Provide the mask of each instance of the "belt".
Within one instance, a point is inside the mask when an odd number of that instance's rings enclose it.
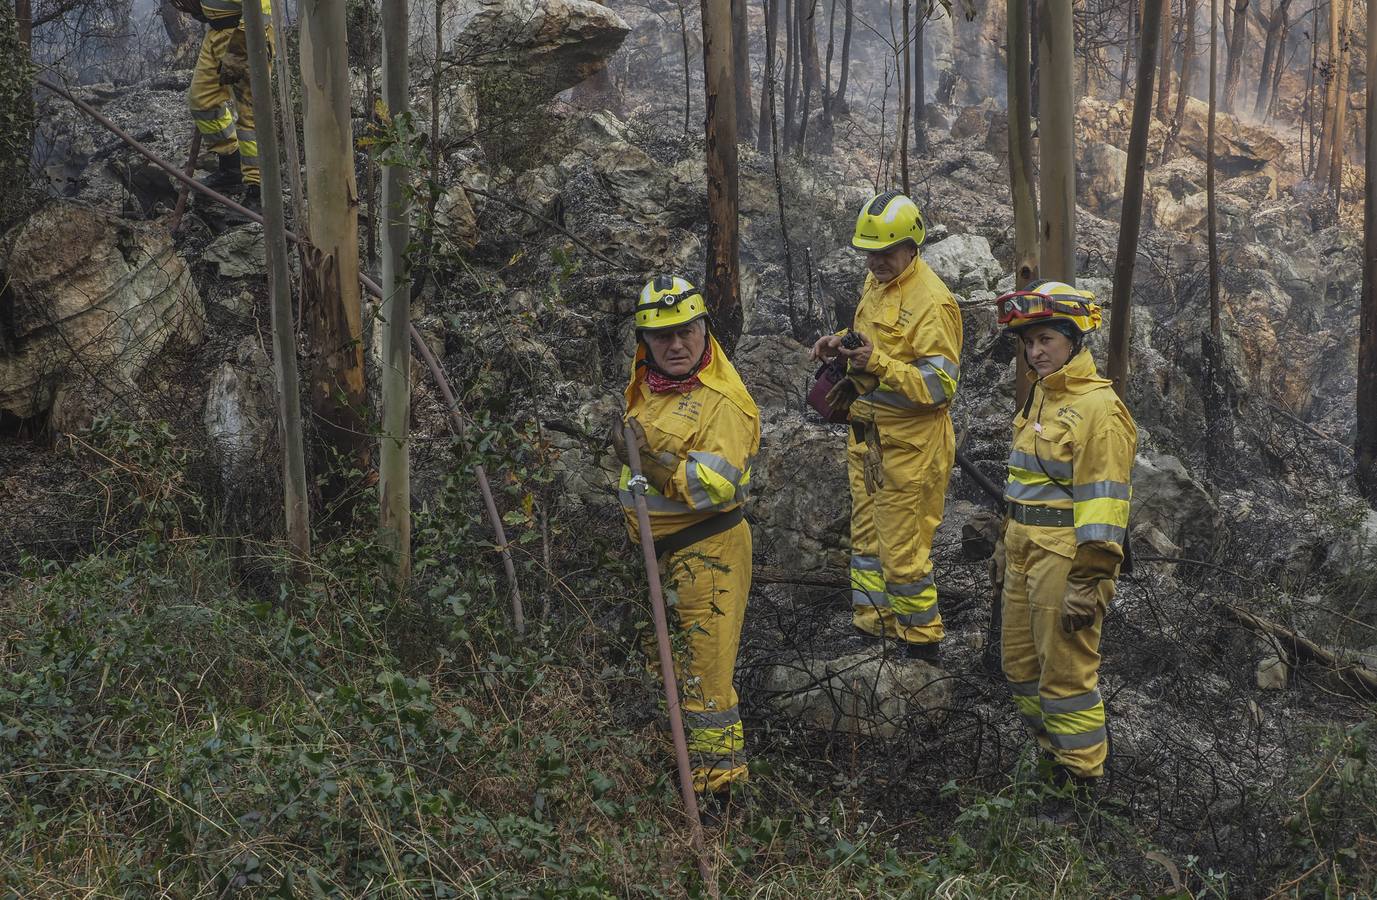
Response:
[[[744,504],[729,511],[717,514],[658,539],[653,543],[657,559],[662,559],[705,539],[733,528],[744,519]]]
[[[1074,511],[1070,509],[1035,506],[1009,501],[1008,506],[1009,514],[1012,519],[1026,525],[1035,526],[1058,527],[1074,527]]]
[[[241,20],[242,13],[236,13],[228,17],[208,19],[207,24],[213,30],[220,31],[237,28]]]

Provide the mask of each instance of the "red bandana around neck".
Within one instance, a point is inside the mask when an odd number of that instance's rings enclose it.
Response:
[[[699,363],[693,374],[682,379],[675,379],[668,376],[647,365],[646,374],[646,384],[653,393],[661,393],[674,392],[684,394],[689,393],[700,385],[699,373],[709,365],[712,353],[711,342],[709,342]]]

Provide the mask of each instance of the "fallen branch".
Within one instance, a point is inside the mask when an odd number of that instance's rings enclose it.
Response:
[[[754,584],[785,584],[850,592],[851,586],[848,574],[844,572],[830,571],[819,572],[813,575],[796,573],[780,569],[758,566],[753,569],[752,580]],[[965,605],[978,599],[972,593],[955,588],[939,587],[939,597],[943,601]]]
[[[1341,655],[1302,636],[1294,630],[1251,612],[1217,600],[1214,606],[1231,619],[1257,633],[1270,637],[1289,650],[1298,661],[1314,663],[1326,668],[1332,685],[1364,700],[1377,700],[1377,672],[1362,665],[1345,660]]]

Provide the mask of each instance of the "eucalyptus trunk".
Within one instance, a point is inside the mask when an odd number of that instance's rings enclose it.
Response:
[[[1233,35],[1229,43],[1229,54],[1225,77],[1223,104],[1225,111],[1231,113],[1235,112],[1241,71],[1244,46],[1247,44],[1247,20],[1246,11],[1251,0],[1237,0],[1233,20]]]
[[[1364,198],[1364,255],[1362,304],[1360,316],[1358,362],[1356,457],[1360,485],[1369,502],[1377,498],[1377,180],[1370,175],[1365,181]],[[1373,89],[1377,84],[1377,19],[1377,2],[1368,1],[1366,31],[1367,42],[1366,81],[1368,97],[1365,107],[1365,160],[1367,173],[1377,173],[1377,105],[1373,101]]]
[[[1315,170],[1315,181],[1328,184],[1332,162],[1334,134],[1334,117],[1337,107],[1338,78],[1337,73],[1340,51],[1340,37],[1339,28],[1341,17],[1340,0],[1332,0],[1329,10],[1329,63],[1326,79],[1325,101],[1323,110],[1321,134]]]
[[[1354,0],[1345,0],[1339,61],[1336,79],[1337,84],[1335,108],[1333,116],[1334,126],[1334,135],[1331,145],[1332,158],[1329,175],[1329,186],[1337,206],[1342,200],[1341,193],[1347,130],[1346,115],[1349,99],[1349,69],[1353,45],[1351,25]]]
[[[702,0],[703,44],[706,107],[705,128],[708,211],[706,261],[704,292],[716,335],[730,354],[740,336],[743,322],[739,294],[738,193],[735,92],[732,83],[733,56],[730,0]]]
[[[1170,0],[1162,5],[1159,72],[1160,82],[1157,95],[1156,117],[1164,123],[1169,121],[1173,63],[1174,59],[1172,34],[1173,29],[1172,2]]]
[[[760,114],[757,132],[757,149],[762,154],[772,152],[774,146],[773,141],[775,109],[775,93],[773,85],[775,74],[775,50],[779,19],[779,10],[783,0],[762,0],[764,7],[765,43],[765,55],[760,107]]]
[[[1031,119],[1031,85],[1028,76],[1030,49],[1030,24],[1027,0],[1006,0],[1008,55],[1007,63],[1008,129],[1010,182],[1015,223],[1015,288],[1024,288],[1040,276],[1037,200],[1034,188],[1034,166]],[[1022,408],[1030,388],[1027,378],[1028,364],[1024,352],[1016,354],[1016,408]]]
[[[1075,264],[1076,234],[1073,79],[1075,62],[1072,0],[1039,0],[1039,34],[1041,67],[1039,143],[1040,168],[1039,193],[1042,214],[1040,254],[1041,276],[1073,285],[1076,277]]]
[[[753,140],[755,123],[752,115],[754,108],[751,93],[748,23],[748,0],[731,0],[731,11],[734,79],[736,91],[737,130],[738,140],[749,143]]]

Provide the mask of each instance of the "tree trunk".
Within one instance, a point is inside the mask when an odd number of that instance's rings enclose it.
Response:
[[[331,518],[340,523],[349,522],[359,480],[369,472],[371,455],[367,424],[358,247],[358,194],[355,179],[344,3],[304,0],[301,5],[300,52],[305,110],[305,131],[310,227],[314,247],[304,279],[302,314],[311,355],[311,401],[323,444],[319,472],[330,471],[323,496]]]
[[[826,152],[830,152],[834,133],[832,84],[831,79],[835,40],[835,24],[837,0],[829,0],[828,36],[825,60],[823,66],[823,79],[821,95],[823,114],[823,141],[826,147]]]
[[[1041,32],[1042,28],[1040,0],[1028,0],[1029,14],[1029,42],[1030,52],[1029,73],[1030,93],[1032,105],[1032,118],[1037,121],[1040,117],[1041,89]]]
[[[775,70],[775,49],[779,18],[779,10],[783,0],[762,0],[764,7],[764,21],[766,34],[763,88],[761,94],[760,115],[757,133],[757,149],[762,154],[771,152],[773,148],[773,124],[775,113],[775,93],[773,85]]]
[[[1337,108],[1337,96],[1338,84],[1337,73],[1340,50],[1339,26],[1341,19],[1340,0],[1331,0],[1329,11],[1329,42],[1328,69],[1326,73],[1326,88],[1320,141],[1315,171],[1315,180],[1321,183],[1327,184],[1332,163],[1332,147],[1334,136],[1334,114]]]
[[[1247,42],[1247,20],[1246,11],[1250,0],[1236,0],[1235,12],[1233,20],[1233,37],[1230,42],[1228,62],[1226,72],[1223,101],[1225,112],[1235,113],[1242,62],[1243,50]]]
[[[1186,104],[1189,96],[1196,53],[1194,34],[1194,26],[1197,19],[1198,0],[1186,0],[1185,13],[1181,29],[1183,41],[1182,65],[1178,85],[1175,110],[1171,123],[1171,127],[1162,149],[1161,162],[1165,163],[1170,155],[1170,151],[1178,138],[1184,122]]]
[[[910,45],[911,11],[911,0],[902,0],[902,77],[900,81],[901,94],[899,140],[901,165],[901,185],[903,193],[908,197],[912,189],[909,170],[909,126],[911,114],[912,90],[912,57]]]
[[[1355,0],[1346,0],[1341,35],[1341,42],[1338,69],[1336,77],[1337,86],[1334,116],[1334,137],[1331,143],[1332,158],[1329,176],[1329,187],[1335,199],[1336,208],[1342,201],[1341,191],[1346,142],[1346,115],[1349,99],[1349,69],[1353,42],[1351,30],[1352,12]]]
[[[1160,82],[1157,96],[1156,115],[1159,120],[1165,123],[1169,122],[1172,75],[1174,56],[1172,2],[1168,0],[1162,7],[1162,18],[1160,34],[1160,59],[1159,70]]]
[[[751,85],[748,32],[748,0],[731,0],[733,59],[733,66],[736,94],[737,128],[737,140],[748,143],[754,141],[753,103],[751,95]]]
[[[926,26],[931,11],[925,3],[918,13],[914,39],[913,88],[913,108],[912,117],[914,133],[914,151],[920,155],[926,155],[929,151],[925,110],[925,54],[924,49]]]
[[[1033,186],[1034,170],[1031,129],[1031,86],[1027,75],[1030,55],[1029,6],[1024,0],[1006,0],[1007,23],[1007,108],[1010,181],[1015,223],[1015,256],[1014,260],[1015,288],[1022,289],[1040,276],[1037,201]],[[1026,355],[1020,351],[1016,357],[1016,408],[1021,409],[1031,387],[1025,375],[1028,369]]]
[[[1075,214],[1074,98],[1073,94],[1074,58],[1072,0],[1038,0],[1040,9],[1040,57],[1042,61],[1039,142],[1040,169],[1039,192],[1042,214],[1040,257],[1042,277],[1075,284],[1076,223]]]
[[[1121,398],[1125,396],[1129,371],[1130,351],[1132,287],[1140,228],[1147,148],[1152,110],[1156,52],[1162,18],[1158,10],[1165,0],[1147,0],[1148,11],[1142,32],[1124,190],[1110,314],[1110,344],[1107,370],[1115,390]],[[1193,42],[1195,0],[1189,0],[1183,30],[1187,40],[1182,75],[1183,86],[1187,83]]]
[[[272,4],[273,29],[281,50],[274,55],[276,65],[278,100],[282,113],[282,127],[288,174],[292,192],[293,210],[293,223],[299,236],[309,242],[310,235],[306,212],[306,198],[301,169],[301,153],[298,141],[297,122],[293,98],[291,71],[288,62],[289,33],[285,23],[284,4],[279,2]]]
[[[364,191],[366,214],[363,267],[370,272],[374,271],[377,264],[377,236],[378,226],[376,172],[374,149],[371,144],[366,148],[364,164]],[[364,78],[364,122],[370,125],[375,122],[377,99],[375,95],[373,26],[372,22],[373,0],[365,0],[362,4],[365,41],[363,58]]]
[[[1268,106],[1264,113],[1267,118],[1274,118],[1277,112],[1280,96],[1281,80],[1290,59],[1283,59],[1286,46],[1291,28],[1291,23],[1288,21],[1283,24],[1277,57],[1273,67]]]
[[[691,88],[689,44],[684,0],[679,0],[677,7],[679,15],[683,68],[684,98],[684,131],[686,135],[692,133],[691,116]]]
[[[705,123],[708,218],[704,295],[712,318],[715,333],[728,353],[732,352],[741,334],[743,320],[739,297],[738,241],[738,163],[737,159],[735,93],[731,83],[733,62],[730,0],[702,0],[702,7],[706,111]]]
[[[845,12],[840,70],[838,85],[834,102],[835,111],[845,114],[848,110],[845,97],[848,82],[851,42],[853,33],[854,17],[853,0],[845,0],[844,7]]]
[[[15,0],[14,13],[15,13],[16,33],[19,44],[23,47],[32,48],[33,18],[31,4],[31,0]]]
[[[383,403],[383,433],[381,437],[379,534],[381,543],[394,553],[396,585],[404,586],[410,577],[411,503],[410,499],[409,432],[411,383],[409,278],[405,264],[405,253],[409,240],[409,204],[406,188],[408,169],[395,162],[384,166],[381,200],[385,225],[382,232],[383,344],[381,379]],[[382,91],[388,114],[393,119],[407,111],[409,102],[408,27],[408,0],[390,0],[382,5]]]
[[[806,152],[806,141],[813,93],[821,81],[821,68],[816,34],[815,15],[819,0],[799,0],[800,53],[803,76],[803,89],[799,128],[799,143],[798,148],[801,155]]]
[[[1288,8],[1291,0],[1278,0],[1267,27],[1257,93],[1253,112],[1255,117],[1261,117],[1268,111],[1273,80],[1273,67],[1280,68],[1283,64],[1282,58],[1283,54],[1279,43],[1287,20]]]
[[[1138,0],[1130,0],[1127,9],[1127,19],[1126,26],[1128,41],[1123,53],[1121,63],[1119,95],[1121,101],[1127,95],[1128,74],[1133,56],[1132,50],[1135,46],[1135,35],[1138,19]]]
[[[796,0],[774,0],[784,6],[786,38],[785,42],[783,128],[782,151],[788,153],[794,145],[795,106],[796,98],[795,92],[798,69]]]
[[[1370,502],[1377,499],[1377,179],[1370,174],[1364,184],[1364,256],[1362,305],[1360,319],[1358,364],[1356,458],[1360,487]],[[1366,81],[1368,96],[1365,106],[1365,159],[1367,173],[1377,173],[1377,104],[1373,100],[1377,77],[1377,3],[1368,0],[1366,25],[1367,48]]]
[[[1315,77],[1318,67],[1318,28],[1319,2],[1316,0],[1312,8],[1311,43],[1311,58],[1307,73],[1307,87],[1303,113],[1303,123],[1304,133],[1308,138],[1305,142],[1301,161],[1303,173],[1308,179],[1314,173],[1315,161],[1315,111],[1314,107]]]
[[[278,425],[283,447],[282,465],[285,521],[289,545],[299,562],[311,557],[308,487],[306,478],[297,361],[297,346],[294,332],[281,173],[276,132],[264,18],[259,3],[248,2],[243,9],[253,97],[264,98],[257,109],[266,256],[269,270],[268,280],[274,348],[274,369],[278,398]]]
[[[1218,70],[1218,33],[1217,0],[1211,0],[1210,79],[1208,105],[1206,175],[1207,189],[1207,226],[1209,294],[1209,328],[1214,347],[1218,348],[1221,335],[1216,194],[1215,186],[1216,174],[1215,160]]]

